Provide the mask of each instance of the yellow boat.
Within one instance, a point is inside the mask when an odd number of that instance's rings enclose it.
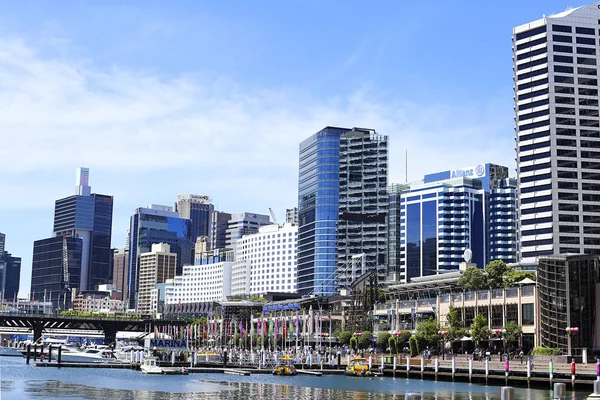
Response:
[[[351,376],[371,376],[373,375],[365,358],[357,356],[351,359],[349,365],[346,367],[345,374]]]
[[[279,359],[282,361],[282,364],[275,367],[272,373],[275,375],[290,376],[297,375],[297,371],[293,364],[292,365],[293,358],[286,356]]]

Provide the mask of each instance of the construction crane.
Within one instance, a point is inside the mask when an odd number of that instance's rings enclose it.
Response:
[[[277,225],[277,220],[274,212],[272,208],[270,207],[269,206],[269,211],[272,219],[275,225],[276,223]]]

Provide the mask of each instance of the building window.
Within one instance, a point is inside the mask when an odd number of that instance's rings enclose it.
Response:
[[[530,325],[528,326],[534,325],[534,305],[535,304],[532,303],[528,304],[522,304],[522,324],[523,326]]]

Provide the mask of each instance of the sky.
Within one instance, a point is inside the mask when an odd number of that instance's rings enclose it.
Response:
[[[52,236],[54,200],[74,194],[76,167],[89,167],[92,192],[114,195],[112,246],[123,247],[130,217],[136,208],[154,204],[174,205],[178,193],[208,194],[220,211],[268,214],[270,206],[283,221],[286,209],[297,205],[298,155],[299,143],[326,126],[371,128],[389,137],[389,183],[419,180],[424,174],[490,162],[508,166],[515,177],[511,36],[513,27],[583,4],[555,0],[457,1],[432,2],[335,0],[183,1],[0,1],[0,232],[6,233],[6,250],[22,258],[20,297],[29,295],[33,241]]]

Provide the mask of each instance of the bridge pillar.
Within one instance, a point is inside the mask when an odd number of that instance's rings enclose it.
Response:
[[[38,321],[35,322],[33,326],[33,336],[34,342],[35,342],[42,337],[44,326],[43,322],[38,320]]]
[[[107,345],[113,344],[116,340],[117,330],[118,332],[117,325],[115,324],[109,324],[111,323],[104,325],[104,344]]]

